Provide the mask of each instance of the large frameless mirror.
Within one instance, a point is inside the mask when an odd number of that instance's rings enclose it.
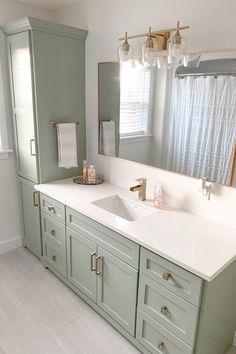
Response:
[[[99,85],[99,154],[118,157],[198,178],[207,177],[210,181],[231,186],[236,152],[236,53],[230,53],[206,54],[202,55],[200,64],[190,60],[187,66],[180,65],[170,69],[144,66],[137,60],[129,61],[121,65],[114,62],[98,64]]]

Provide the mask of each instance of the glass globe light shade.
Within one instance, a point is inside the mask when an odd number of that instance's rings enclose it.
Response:
[[[151,38],[150,38],[142,44],[141,48],[142,52],[142,59],[144,66],[156,66],[156,57],[158,49],[158,47]]]
[[[125,62],[131,59],[132,59],[133,54],[133,50],[132,46],[128,43],[127,36],[127,31],[125,34],[125,39],[123,43],[123,44],[118,47],[118,51],[119,61],[121,62]]]
[[[177,30],[174,36],[170,37],[168,41],[168,62],[171,64],[179,64],[181,63],[183,59],[183,55],[186,49],[186,39],[180,34],[179,27],[179,21],[177,25]]]

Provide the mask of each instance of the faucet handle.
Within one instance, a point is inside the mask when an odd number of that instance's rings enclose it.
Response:
[[[143,178],[137,178],[136,181],[139,182],[141,183],[139,184],[145,184],[147,180],[148,179],[141,177]]]

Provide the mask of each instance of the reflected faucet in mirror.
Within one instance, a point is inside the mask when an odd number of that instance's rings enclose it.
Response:
[[[203,196],[207,198],[209,201],[211,197],[212,186],[214,185],[208,181],[208,177],[206,176],[201,179],[201,190],[203,194]]]
[[[138,181],[139,183],[140,184],[133,186],[130,187],[130,191],[134,192],[138,191],[139,192],[138,197],[138,199],[142,201],[146,200],[146,180],[147,182],[146,178],[140,178],[136,179],[137,183]]]

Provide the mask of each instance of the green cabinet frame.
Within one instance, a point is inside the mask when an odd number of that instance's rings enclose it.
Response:
[[[79,233],[74,231],[67,227],[67,257],[68,279],[73,285],[94,302],[114,320],[129,332],[133,337],[135,332],[136,305],[138,276],[138,272],[130,266],[124,262],[85,237]]]
[[[22,213],[22,218],[23,240],[23,245],[31,250],[36,256],[41,257],[42,253],[41,237],[40,236],[41,232],[40,225],[40,216],[39,197],[38,192],[34,190],[34,183],[27,180],[19,177],[18,179],[19,183],[20,201]]]

